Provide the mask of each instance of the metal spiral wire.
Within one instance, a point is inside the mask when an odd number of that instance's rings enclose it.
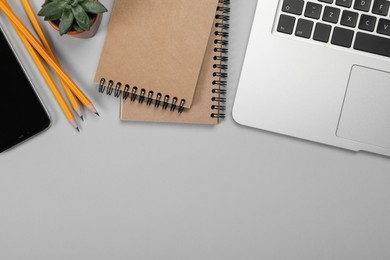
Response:
[[[132,103],[137,101],[141,104],[145,103],[147,106],[151,106],[155,100],[154,104],[156,108],[162,107],[163,110],[167,110],[170,105],[170,111],[173,112],[177,110],[180,114],[184,111],[185,99],[180,100],[176,97],[171,98],[168,94],[163,97],[162,93],[157,93],[157,95],[152,91],[147,92],[144,88],[139,90],[137,86],[131,87],[130,85],[126,84],[123,90],[121,91],[122,83],[118,82],[116,84],[113,80],[109,80],[106,85],[107,80],[105,78],[101,78],[99,85],[99,93],[105,93],[110,96],[114,95],[114,97],[118,98],[122,98],[124,101],[129,99]]]
[[[219,0],[219,4],[217,10],[215,27],[216,31],[215,32],[216,40],[213,42],[217,45],[214,49],[215,55],[213,60],[217,62],[213,66],[214,69],[213,76],[214,79],[212,83],[213,86],[212,93],[216,95],[211,99],[214,104],[210,107],[214,111],[211,115],[212,118],[220,119],[225,118],[226,114],[225,115],[226,107],[224,104],[226,103],[226,98],[225,96],[227,92],[226,87],[227,87],[228,69],[228,54],[229,34],[230,8],[230,0]]]

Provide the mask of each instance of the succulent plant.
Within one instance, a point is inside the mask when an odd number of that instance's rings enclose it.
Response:
[[[70,31],[76,31],[81,32],[90,30],[92,23],[92,18],[98,14],[102,13],[107,12],[107,9],[100,3],[96,0],[48,0],[43,4],[41,9],[38,14],[39,16],[43,16],[45,21],[52,21],[57,24],[58,24],[59,28],[60,35],[65,34]]]

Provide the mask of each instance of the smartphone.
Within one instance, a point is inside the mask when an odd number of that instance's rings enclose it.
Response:
[[[0,112],[1,116],[0,121],[0,153],[3,152],[49,128],[51,122],[47,112],[20,63],[12,48],[1,30],[0,37],[0,61],[2,65],[0,69]]]

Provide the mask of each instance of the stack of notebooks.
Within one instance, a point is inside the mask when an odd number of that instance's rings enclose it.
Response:
[[[116,0],[113,10],[106,39],[94,81],[99,85],[99,92],[120,98],[121,102],[120,116],[122,121],[138,121],[207,124],[218,124],[220,119],[224,117],[227,73],[227,56],[229,9],[229,0],[126,0]]]

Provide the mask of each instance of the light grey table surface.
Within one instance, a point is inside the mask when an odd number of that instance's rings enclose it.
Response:
[[[104,38],[108,19],[106,14],[98,35],[90,40],[62,39],[50,30],[52,39],[65,68],[95,101],[102,117],[97,118],[89,113],[79,135],[67,123],[50,93],[43,86],[37,87],[53,119],[53,125],[49,131],[0,156],[0,260],[49,259],[95,260],[106,259],[168,260],[285,259],[307,260],[320,259],[345,260],[390,259],[390,159],[363,153],[354,153],[239,126],[232,120],[231,111],[256,0],[234,0],[232,4],[230,58],[229,110],[227,119],[218,127],[137,123],[123,123],[119,121],[119,106],[116,100],[99,95],[92,83]],[[20,16],[25,15],[16,0],[12,5]],[[30,69],[37,82],[43,81]],[[41,1],[34,0],[34,5],[37,9]],[[106,5],[111,7],[111,1],[105,0]]]

